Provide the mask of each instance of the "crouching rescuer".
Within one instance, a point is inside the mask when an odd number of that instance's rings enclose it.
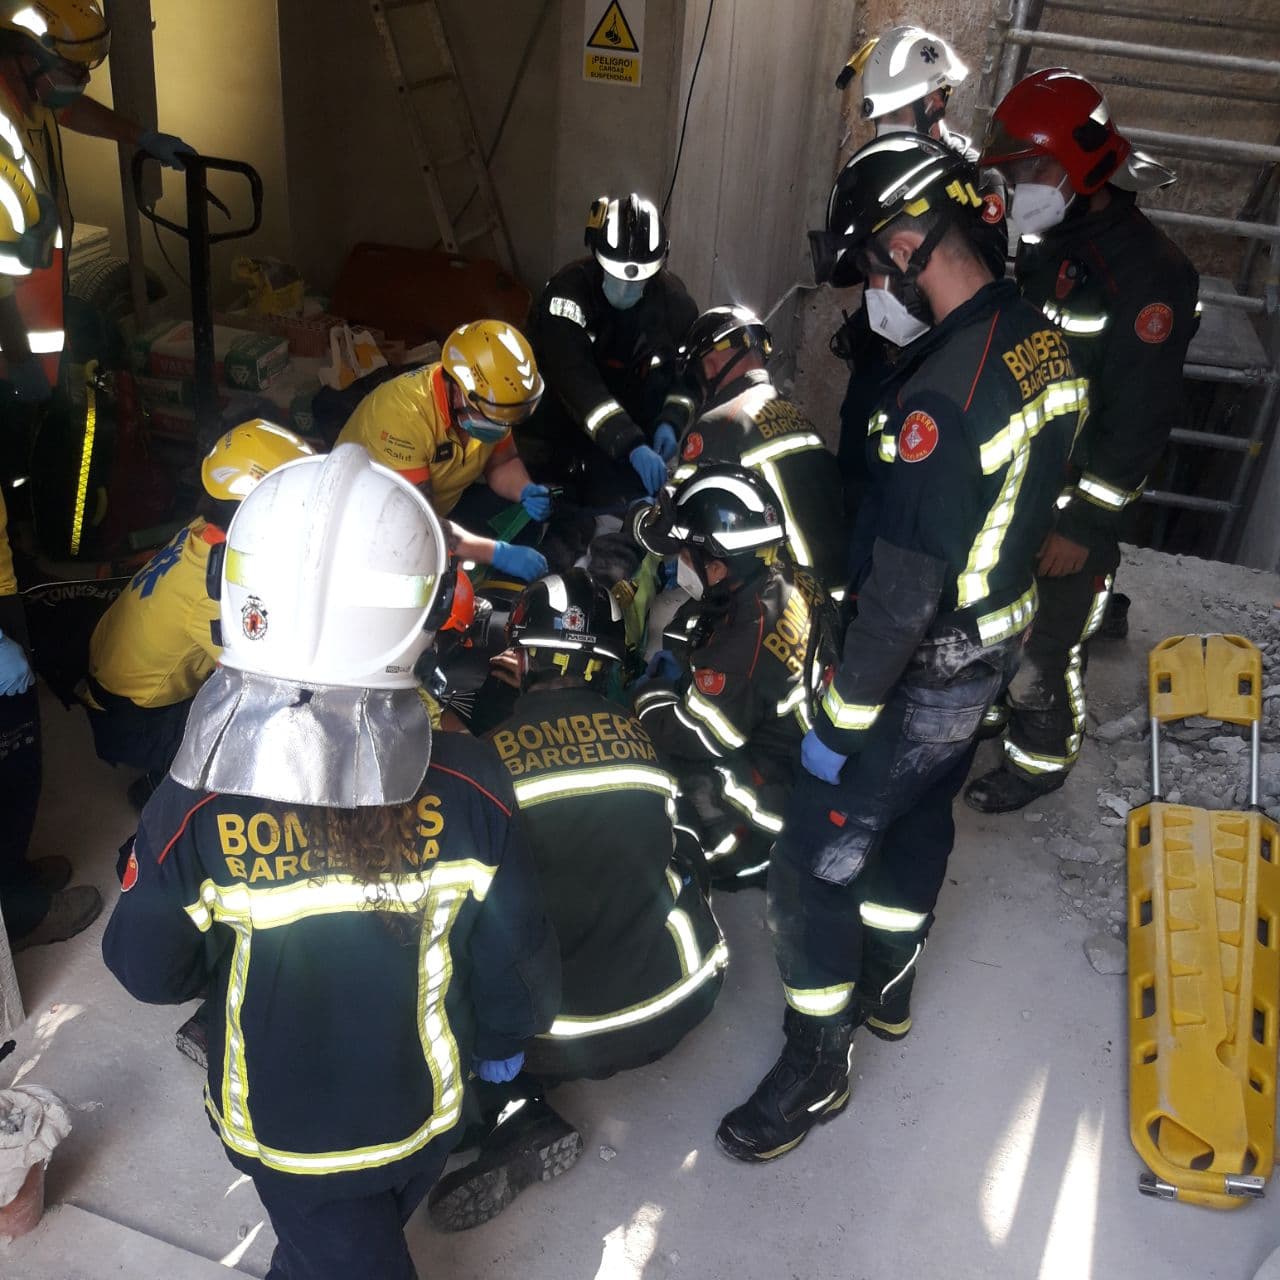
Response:
[[[864,299],[881,291],[919,328],[908,335],[866,439],[870,484],[855,544],[856,613],[845,632],[843,656],[802,749],[803,773],[790,796],[769,872],[768,915],[787,1003],[783,1054],[747,1101],[724,1116],[716,1140],[729,1156],[752,1163],[780,1157],[847,1106],[853,1031],[863,1023],[893,1039],[910,1028],[909,995],[955,837],[951,806],[969,770],[983,714],[1010,681],[1035,610],[1034,555],[1044,538],[1085,397],[1060,334],[1007,282],[994,282],[971,233],[983,207],[973,164],[933,139],[897,133],[865,145],[845,166],[832,193],[826,230],[815,239],[817,277],[841,286],[865,281]],[[1044,378],[1019,383],[1004,356],[1015,349],[1039,353]]]
[[[408,1280],[416,1275],[401,1228],[434,1182],[458,1136],[469,1067],[485,1078],[507,1071],[528,1037],[549,1026],[559,1005],[559,960],[506,772],[491,748],[464,735],[433,734],[413,671],[443,613],[446,538],[425,497],[352,444],[323,457],[304,458],[270,473],[245,500],[229,527],[220,585],[222,663],[195,699],[179,755],[145,810],[121,870],[122,893],[102,943],[107,964],[134,997],[153,1003],[186,1002],[211,987],[206,1110],[232,1164],[252,1177],[279,1240],[268,1276]]]
[[[564,1171],[579,1155],[582,1137],[544,1100],[547,1087],[567,1080],[602,1077],[645,1065],[665,1055],[711,1012],[729,955],[707,898],[701,852],[689,831],[675,827],[676,786],[639,721],[605,695],[624,650],[624,625],[616,600],[583,569],[576,568],[527,587],[512,612],[507,636],[517,656],[522,692],[511,717],[489,736],[511,777],[560,946],[564,985],[559,1012],[550,1028],[529,1042],[524,1071],[509,1080],[481,1084],[476,1091],[484,1116],[478,1157],[441,1180],[429,1200],[432,1221],[446,1231],[472,1227],[496,1215],[526,1186]]]
[[[782,806],[795,780],[800,743],[812,723],[813,694],[834,657],[835,618],[824,590],[807,571],[795,568],[786,549],[787,530],[777,494],[758,473],[733,463],[701,467],[652,507],[640,509],[633,525],[636,540],[656,555],[678,555],[678,581],[692,599],[676,616],[666,633],[675,650],[659,650],[636,687],[635,706],[639,719],[681,781],[682,817],[697,829],[717,887],[732,889],[762,885],[771,847],[782,828]]]

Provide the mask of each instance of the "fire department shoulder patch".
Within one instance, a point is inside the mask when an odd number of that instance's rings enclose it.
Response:
[[[1002,196],[997,190],[984,193],[981,215],[983,221],[990,225],[998,224],[1005,216],[1005,204]]]
[[[726,684],[726,678],[725,674],[709,668],[700,668],[695,671],[695,683],[699,691],[709,696],[717,696],[723,692]]]
[[[692,461],[700,457],[704,449],[704,441],[702,435],[696,431],[689,434],[685,441],[682,452],[683,460]]]
[[[260,640],[266,635],[268,628],[268,612],[258,597],[250,596],[242,608],[242,626],[245,637],[250,640]]]
[[[1135,332],[1141,341],[1148,344],[1160,344],[1167,340],[1172,331],[1173,323],[1172,309],[1166,304],[1157,302],[1146,305],[1139,313],[1135,322]]]
[[[139,877],[139,865],[135,851],[131,849],[121,880],[121,893],[128,893],[136,884]]]
[[[898,436],[898,456],[908,463],[920,462],[932,454],[938,442],[939,434],[935,420],[925,412],[917,410],[909,414],[905,420]]]

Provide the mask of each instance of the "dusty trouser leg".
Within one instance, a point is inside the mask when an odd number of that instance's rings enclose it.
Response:
[[[966,774],[983,713],[1008,677],[1012,644],[989,654],[974,650],[967,665],[960,645],[961,665],[949,682],[935,687],[900,686],[882,711],[861,752],[847,762],[835,787],[805,775],[794,788],[769,873],[769,921],[787,1002],[784,1053],[745,1104],[726,1114],[716,1135],[720,1147],[736,1159],[755,1162],[774,1159],[795,1147],[814,1125],[838,1115],[848,1101],[848,1052],[853,1030],[863,1013],[856,995],[862,975],[867,903],[873,920],[885,920],[890,911],[913,909],[927,915],[936,899],[954,837],[949,807]],[[903,903],[878,904],[871,894],[889,833],[903,821],[911,858],[894,857],[903,864],[893,882]]]
[[[910,998],[954,839],[953,802],[969,772],[975,748],[971,747],[942,778],[926,791],[912,808],[892,823],[886,834],[859,908],[863,932],[862,970],[858,988],[860,1018],[872,1033],[886,1040],[902,1040],[911,1028]]]

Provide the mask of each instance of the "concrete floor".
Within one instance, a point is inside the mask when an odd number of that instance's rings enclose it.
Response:
[[[917,992],[915,1031],[901,1046],[860,1038],[851,1110],[772,1168],[740,1167],[717,1153],[712,1136],[719,1116],[752,1088],[780,1046],[780,998],[757,891],[719,899],[717,906],[733,951],[728,980],[716,1012],[674,1055],[644,1071],[560,1091],[556,1104],[583,1129],[587,1148],[578,1166],[556,1183],[533,1189],[486,1228],[453,1237],[435,1234],[420,1214],[409,1235],[423,1277],[520,1277],[524,1280],[724,1280],[945,1280],[1112,1280],[1123,1277],[1249,1280],[1280,1243],[1280,1218],[1271,1199],[1228,1215],[1140,1197],[1127,1130],[1125,980],[1094,973],[1080,947],[1091,926],[1062,910],[1053,857],[1029,840],[1021,817],[984,820],[960,806],[956,850]],[[21,1280],[212,1276],[211,1261],[260,1277],[266,1269],[273,1238],[254,1192],[227,1164],[201,1113],[199,1072],[171,1047],[183,1010],[134,1005],[105,972],[98,953],[103,920],[79,940],[17,957],[28,1017],[16,1054],[0,1067],[0,1085],[17,1076],[57,1090],[74,1108],[75,1128],[49,1169],[49,1201],[76,1207],[49,1214],[37,1233],[0,1252],[0,1276]],[[1270,604],[1280,598],[1280,580],[1245,570],[1136,552],[1122,570],[1122,585],[1135,599],[1131,640],[1097,647],[1090,675],[1093,714],[1109,719],[1137,703],[1148,645],[1167,633],[1223,626],[1222,597]],[[34,851],[63,851],[112,900],[114,851],[132,828],[123,777],[95,761],[82,716],[46,706],[46,786]],[[1109,764],[1092,743],[1068,787],[1048,804],[1092,806]]]

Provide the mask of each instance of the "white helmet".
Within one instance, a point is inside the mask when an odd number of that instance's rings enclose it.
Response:
[[[862,115],[873,120],[919,101],[935,90],[947,92],[962,83],[968,75],[968,67],[961,61],[948,41],[917,26],[900,26],[891,29],[862,49],[850,60],[850,67],[861,61]]]
[[[425,627],[446,566],[446,539],[439,521],[422,494],[394,472],[374,463],[361,445],[345,444],[326,456],[300,458],[269,473],[241,504],[228,529],[221,593],[222,665],[247,673],[309,685],[362,689],[414,689],[414,664],[432,638]]]

